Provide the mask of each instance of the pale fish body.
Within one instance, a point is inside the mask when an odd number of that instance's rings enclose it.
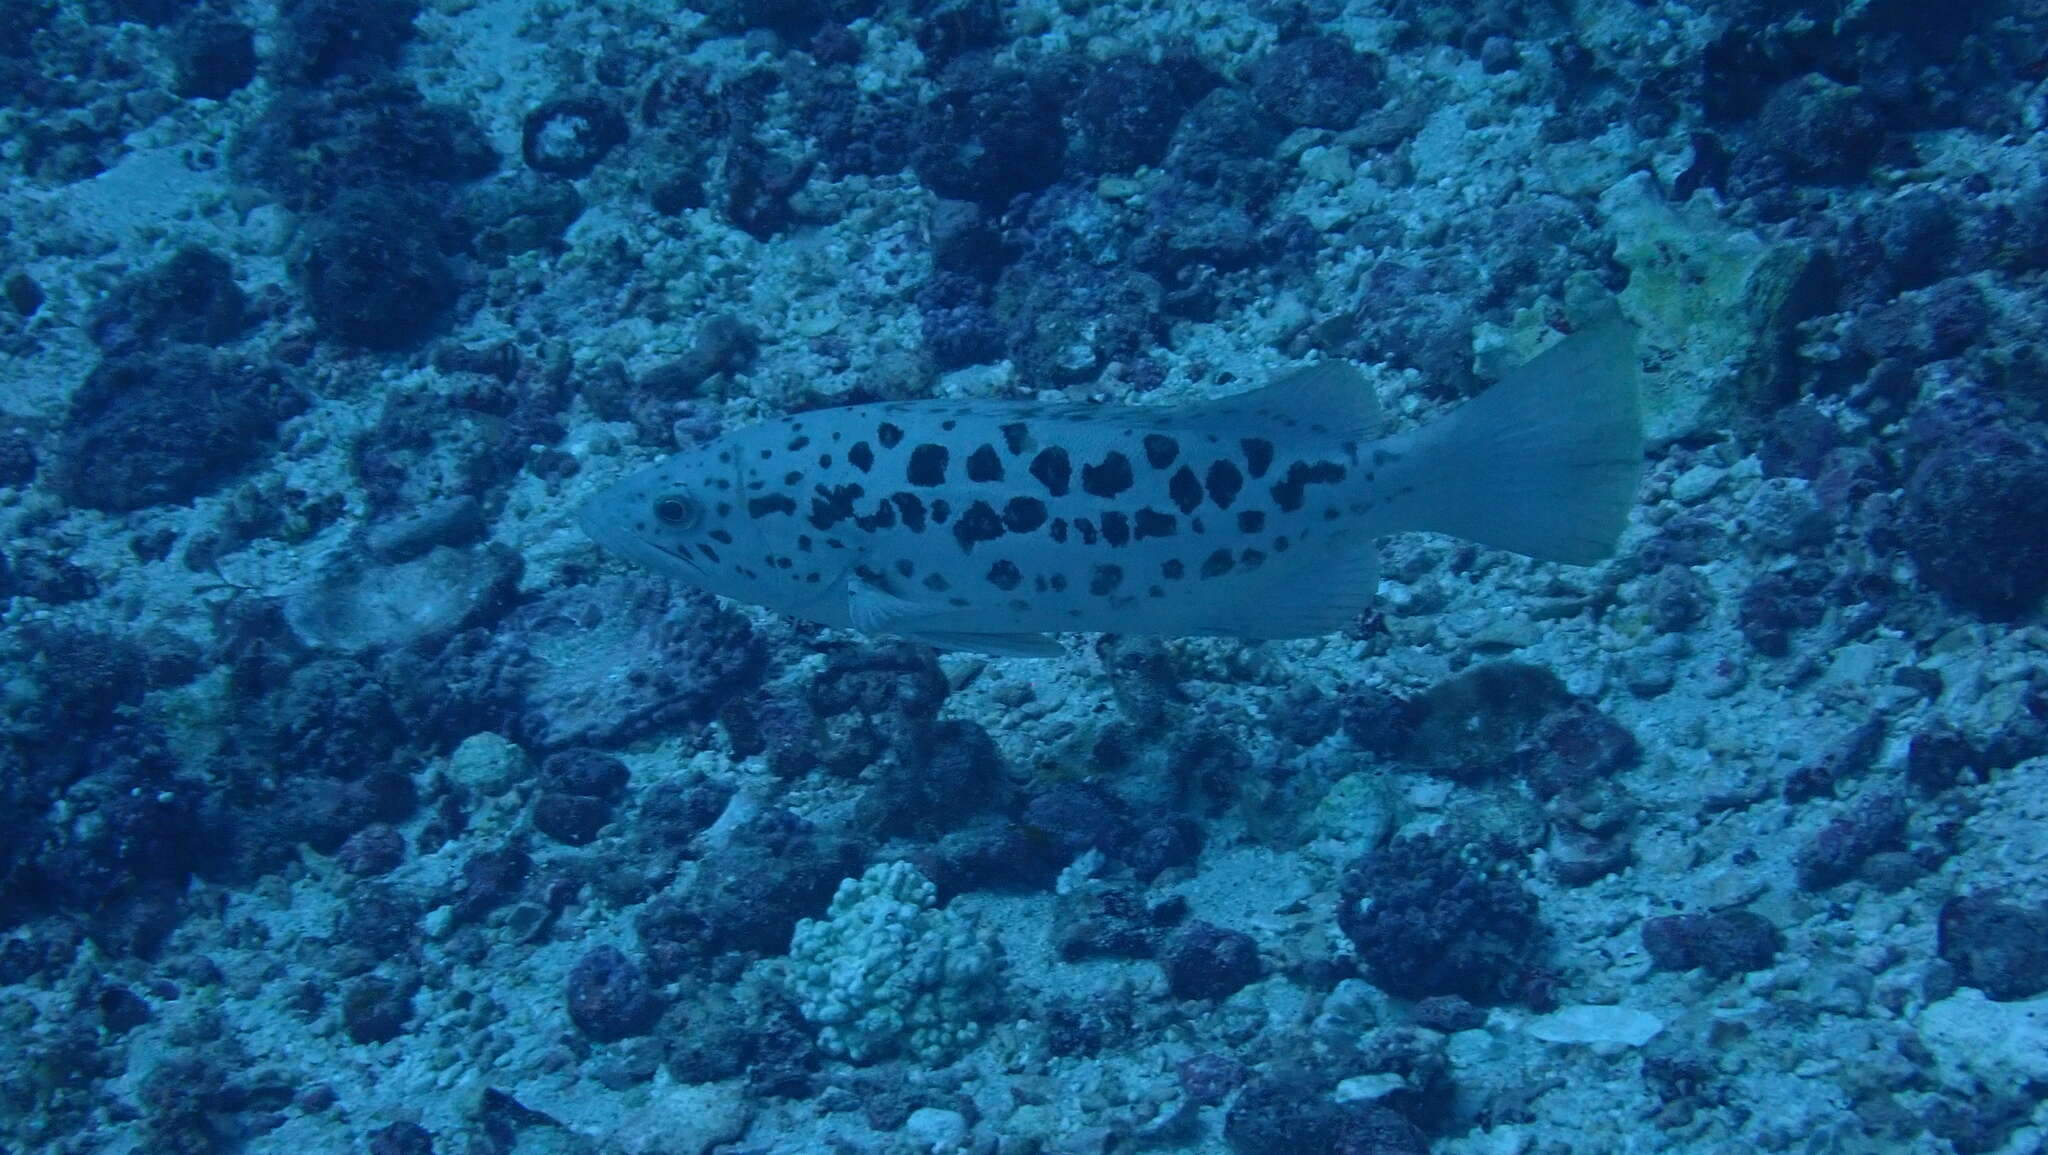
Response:
[[[1350,365],[1330,361],[1290,373],[1264,389],[1198,405],[1167,407],[947,400],[872,404],[803,413],[743,429],[633,474],[585,502],[581,524],[602,547],[690,585],[810,620],[958,648],[1026,655],[1058,653],[1048,634],[1065,631],[1287,639],[1337,631],[1369,604],[1377,584],[1375,539],[1390,533],[1430,529],[1547,560],[1587,565],[1611,553],[1634,499],[1643,459],[1633,331],[1615,319],[1566,339],[1437,423],[1389,436],[1371,388]]]

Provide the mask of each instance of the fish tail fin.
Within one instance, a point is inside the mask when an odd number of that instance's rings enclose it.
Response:
[[[1400,479],[1384,478],[1376,488],[1411,494],[1394,502],[1392,529],[1442,532],[1546,561],[1588,565],[1612,554],[1636,497],[1644,460],[1634,328],[1618,316],[1592,325],[1550,348],[1441,421],[1412,433]]]

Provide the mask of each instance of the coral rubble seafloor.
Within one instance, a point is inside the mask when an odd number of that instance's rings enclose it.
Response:
[[[0,41],[0,1152],[1110,1153],[2040,1152],[2048,1117],[2048,6],[2039,0],[1105,3],[975,0],[9,0]],[[577,530],[577,505],[630,470],[761,419],[843,403],[940,398],[1186,404],[1240,392],[1321,357],[1360,365],[1401,429],[1449,412],[1561,334],[1615,308],[1639,329],[1648,451],[1640,499],[1612,559],[1573,569],[1418,534],[1383,542],[1379,598],[1343,632],[1290,642],[1071,635],[1060,659],[989,658],[824,628],[688,590],[609,558]]]

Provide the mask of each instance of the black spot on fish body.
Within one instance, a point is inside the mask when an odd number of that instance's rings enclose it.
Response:
[[[774,451],[770,448],[763,448],[759,450],[759,457],[764,461],[772,458]]]
[[[984,444],[976,449],[967,460],[967,475],[970,481],[981,482],[997,482],[1003,479],[1004,471],[1001,459],[992,445]]]
[[[1075,528],[1081,536],[1084,545],[1093,546],[1098,539],[1098,532],[1092,521],[1086,518],[1076,518],[1073,523]]]
[[[1098,497],[1113,498],[1131,487],[1135,481],[1129,459],[1121,452],[1111,451],[1097,464],[1084,466],[1081,471],[1082,487],[1085,492]]]
[[[1001,519],[994,509],[986,501],[976,501],[963,513],[954,526],[953,532],[963,552],[971,552],[975,544],[1000,538],[1005,532]]]
[[[1290,540],[1287,536],[1283,535],[1276,538],[1273,543],[1273,548],[1274,552],[1286,552],[1291,546]]]
[[[874,532],[878,530],[892,528],[896,523],[896,508],[888,499],[877,503],[875,510],[868,515],[855,517],[854,524],[864,532]]]
[[[1265,512],[1257,510],[1244,510],[1237,515],[1237,526],[1240,532],[1250,534],[1262,532],[1265,522]]]
[[[1027,496],[1020,496],[1011,499],[1006,505],[1003,512],[1003,521],[1006,528],[1012,533],[1031,533],[1045,523],[1048,511],[1043,501]]]
[[[1169,559],[1162,563],[1161,570],[1163,577],[1169,580],[1179,580],[1184,577],[1185,571],[1184,563],[1178,559]]]
[[[723,529],[713,529],[706,535],[723,545],[731,545],[733,542],[733,537],[729,532]]]
[[[947,419],[941,422],[942,431],[950,432],[956,429],[958,422],[954,419]]]
[[[723,502],[718,502],[715,507],[716,515],[721,518],[730,517],[733,508],[729,503]]]
[[[857,484],[850,483],[837,486],[816,486],[817,496],[813,497],[809,521],[811,525],[820,530],[830,529],[839,522],[854,517],[854,501],[863,495],[863,488]]]
[[[1290,464],[1285,478],[1271,487],[1272,497],[1283,512],[1298,512],[1304,504],[1304,490],[1307,485],[1319,483],[1332,484],[1341,481],[1345,475],[1345,467],[1333,462],[1323,461],[1312,464],[1297,461]]]
[[[895,568],[899,575],[907,579],[913,577],[915,572],[915,563],[906,557],[895,562]]]
[[[922,584],[928,589],[934,592],[944,592],[950,588],[950,582],[940,574],[935,572],[926,575],[922,580]]]
[[[821,469],[831,469],[834,458],[830,453],[820,454],[818,461],[818,467]]]
[[[874,462],[874,453],[866,440],[855,443],[848,451],[847,456],[848,461],[863,473],[870,472]]]
[[[1257,479],[1264,477],[1273,461],[1274,447],[1270,441],[1256,438],[1247,438],[1240,441],[1240,447],[1245,455],[1250,478]]]
[[[881,422],[877,428],[877,441],[883,449],[892,449],[903,440],[904,432],[900,427],[888,422]]]
[[[1067,541],[1069,534],[1068,522],[1062,518],[1054,518],[1048,529],[1050,539],[1057,544],[1063,544]]]
[[[1243,474],[1229,461],[1218,461],[1211,466],[1207,474],[1206,487],[1210,498],[1218,507],[1227,509],[1235,500],[1242,488]]]
[[[906,472],[906,479],[911,485],[928,488],[944,484],[949,452],[944,446],[930,443],[918,445],[911,453]]]
[[[929,512],[932,524],[944,524],[950,515],[950,505],[944,498],[937,498],[930,503]]]
[[[969,600],[965,598],[957,596],[953,596],[948,599],[949,605],[958,608],[965,608],[971,604]]]
[[[796,502],[786,494],[777,494],[772,496],[749,499],[747,503],[747,510],[750,517],[757,519],[773,514],[794,514],[796,510]]]
[[[800,551],[805,552],[810,552],[813,548],[813,539],[808,535],[799,535],[797,539],[797,546]]]
[[[1020,421],[1001,425],[999,429],[1008,452],[1013,455],[1022,455],[1029,446],[1028,426]]]
[[[799,471],[792,471],[785,473],[783,479],[783,484],[787,487],[793,487],[802,481],[804,475]]]
[[[1116,511],[1105,511],[1101,516],[1101,528],[1104,539],[1110,546],[1120,547],[1128,543],[1131,537],[1130,522],[1127,515]]]
[[[799,451],[807,447],[810,443],[810,438],[803,436],[799,436],[788,443],[787,449],[792,452]]]
[[[1155,470],[1163,470],[1170,466],[1179,454],[1179,444],[1175,439],[1161,434],[1148,434],[1142,439],[1148,464]]]
[[[917,495],[906,492],[898,492],[891,495],[889,499],[896,507],[905,528],[914,533],[922,533],[925,527],[926,513],[924,502]]]
[[[1049,585],[1054,592],[1063,592],[1067,589],[1068,583],[1066,576],[1058,573],[1052,575],[1049,581]]]
[[[987,573],[987,580],[997,588],[1006,592],[1014,589],[1022,582],[1022,575],[1017,566],[1005,558],[994,563]]]
[[[1167,537],[1174,536],[1177,531],[1177,520],[1174,516],[1157,512],[1146,506],[1135,513],[1133,537],[1139,541],[1148,538]]]
[[[1239,559],[1240,566],[1247,570],[1257,569],[1266,559],[1267,555],[1263,552],[1256,549],[1247,548],[1241,552]]]
[[[1066,451],[1055,446],[1040,451],[1030,463],[1029,472],[1045,486],[1051,496],[1060,498],[1069,492],[1071,477],[1071,465]]]
[[[1231,571],[1237,562],[1229,549],[1219,549],[1210,554],[1203,562],[1200,569],[1201,577],[1206,578],[1219,577]]]
[[[1189,466],[1182,466],[1171,478],[1169,484],[1169,495],[1183,514],[1191,514],[1203,501],[1203,488],[1194,471]]]
[[[697,547],[700,552],[710,561],[715,564],[720,563],[720,557],[716,551],[706,544],[699,543]]]
[[[1120,566],[1104,564],[1094,567],[1091,578],[1089,592],[1096,596],[1106,596],[1116,590],[1123,580],[1124,574]]]

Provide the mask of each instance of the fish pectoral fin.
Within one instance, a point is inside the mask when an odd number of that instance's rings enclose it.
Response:
[[[931,620],[932,608],[896,594],[871,581],[852,576],[848,583],[848,604],[850,625],[864,633],[895,636],[945,649],[969,651],[1001,656],[1043,658],[1060,656],[1065,652],[1055,639],[1047,635],[931,631],[920,629],[919,622]]]
[[[1032,658],[1051,658],[1064,656],[1064,649],[1053,636],[1038,634],[997,634],[935,631],[907,633],[903,635],[910,640],[925,643],[944,649],[967,651],[997,656]]]
[[[875,583],[856,577],[848,577],[848,609],[850,625],[863,632],[882,634],[901,633],[914,628],[915,621],[931,612],[928,608],[885,589]]]

